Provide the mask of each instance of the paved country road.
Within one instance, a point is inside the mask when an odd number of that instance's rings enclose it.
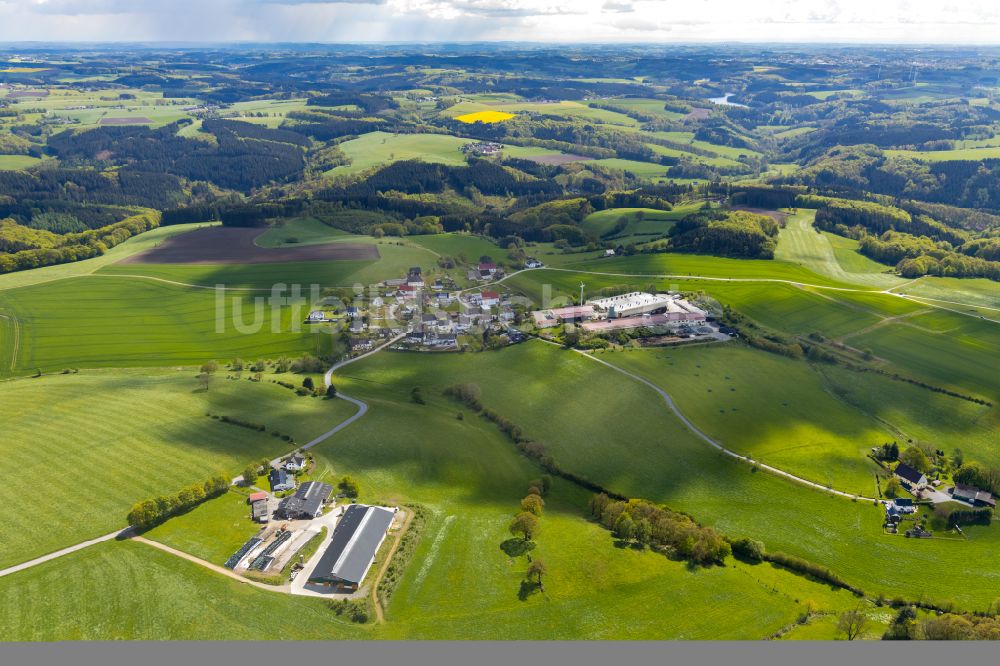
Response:
[[[53,552],[42,556],[29,561],[0,570],[0,577],[12,574],[77,551],[81,550],[90,546],[117,538],[128,538],[131,533],[131,528],[126,528]]]
[[[754,465],[775,475],[822,491],[830,494],[851,499],[855,499],[871,501],[875,499],[838,490],[808,480],[785,471],[759,462],[748,456],[743,455],[729,449],[702,431],[681,412],[674,402],[671,396],[655,384],[646,379],[583,351],[573,350],[587,358],[610,368],[653,389],[663,398],[669,408],[682,423],[695,435],[716,449],[728,456]]]
[[[132,537],[131,528],[127,527],[113,532],[42,556],[29,561],[0,570],[0,577],[6,576],[83,549],[93,545],[120,537],[124,539]],[[357,405],[359,410],[353,415],[301,447],[302,451],[311,448],[321,443],[359,419],[368,411],[368,405],[362,401],[338,393],[337,397]],[[334,364],[326,373],[324,379],[327,386],[331,384],[333,373],[344,366],[372,355],[401,339],[406,334],[402,334],[366,353]],[[168,552],[173,552],[193,561],[202,561],[160,544],[138,537],[142,541],[148,543]],[[203,563],[214,569],[220,569],[224,572],[233,573],[209,563]],[[231,481],[234,485],[242,481],[242,476],[238,476]],[[274,589],[273,586],[263,585],[264,589]],[[247,581],[236,574],[232,574],[241,580]]]

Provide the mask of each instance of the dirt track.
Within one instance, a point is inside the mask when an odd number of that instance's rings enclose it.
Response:
[[[375,244],[331,243],[281,248],[263,248],[254,244],[254,239],[264,231],[258,228],[243,228],[209,227],[172,237],[154,248],[127,258],[119,263],[160,264],[243,264],[333,260],[376,260],[380,257]]]

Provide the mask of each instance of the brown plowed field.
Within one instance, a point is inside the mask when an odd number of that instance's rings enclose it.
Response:
[[[263,248],[254,244],[254,239],[263,232],[258,228],[243,228],[209,227],[172,237],[156,247],[125,259],[120,263],[169,264],[242,264],[337,260],[379,260],[378,248],[373,244],[341,243],[331,243],[282,248]]]

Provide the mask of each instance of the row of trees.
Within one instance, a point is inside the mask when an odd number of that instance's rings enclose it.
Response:
[[[158,226],[160,213],[153,211],[130,216],[120,222],[98,229],[62,236],[54,246],[37,249],[27,249],[8,254],[0,254],[0,274],[58,264],[67,263],[102,255],[111,248],[138,234]],[[0,239],[7,229],[12,235],[17,232],[17,227],[5,221],[0,224]]]
[[[724,536],[712,528],[700,526],[685,514],[677,513],[644,500],[617,501],[602,492],[592,497],[590,504],[590,514],[622,541],[669,552],[699,565],[721,564],[732,552],[732,548]]]
[[[130,526],[140,530],[144,530],[159,524],[173,516],[177,515],[191,509],[207,499],[219,496],[225,493],[229,490],[231,482],[229,478],[220,474],[200,483],[193,484],[170,496],[162,496],[142,501],[134,505],[127,515],[127,521]]]

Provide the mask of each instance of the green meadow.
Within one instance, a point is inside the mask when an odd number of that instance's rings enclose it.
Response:
[[[780,550],[826,565],[870,594],[956,600],[962,607],[983,608],[995,599],[991,585],[1000,575],[994,567],[965,567],[969,557],[987,561],[1000,536],[994,528],[969,528],[967,541],[944,539],[917,541],[882,534],[882,508],[839,498],[780,479],[724,456],[685,430],[651,389],[579,355],[535,342],[497,353],[468,356],[456,373],[435,359],[413,354],[380,354],[352,366],[336,381],[343,389],[370,402],[374,417],[365,428],[346,432],[328,454],[340,467],[354,470],[375,497],[402,497],[429,479],[433,484],[421,494],[425,504],[444,503],[444,496],[458,494],[478,504],[508,504],[517,487],[503,493],[497,486],[506,470],[484,448],[488,432],[478,437],[447,435],[424,437],[431,412],[440,410],[440,421],[489,430],[493,426],[467,413],[461,422],[455,416],[462,408],[438,395],[438,389],[459,380],[479,383],[484,404],[520,424],[528,436],[542,442],[562,466],[625,495],[662,501],[732,535],[760,537],[771,550]],[[665,387],[663,377],[675,371],[656,351],[603,353],[605,361],[648,364],[643,372]],[[856,444],[845,439],[881,435],[876,421],[859,411],[856,420],[838,416],[842,431],[832,439],[845,455]],[[847,414],[810,388],[787,423],[795,426],[795,415],[814,423],[821,417],[808,409],[832,409]],[[429,403],[420,407],[407,402],[411,387],[422,386]],[[804,448],[799,465],[816,465],[817,449]],[[755,357],[765,352],[748,352],[747,377],[760,367]],[[872,477],[859,488],[846,490],[874,492]],[[780,420],[770,441],[781,443]],[[403,489],[395,485],[397,476],[411,480]],[[784,407],[779,404],[768,413],[781,417]],[[484,481],[477,469],[495,469]],[[794,448],[783,452],[774,451],[794,460]],[[694,405],[696,397],[683,397]]]
[[[682,206],[672,211],[663,211],[645,208],[614,208],[593,212],[581,222],[581,228],[587,233],[602,237],[613,232],[616,225],[623,218],[626,222],[625,228],[616,234],[611,240],[628,239],[635,243],[654,238],[667,233],[675,221],[694,210],[692,206]]]
[[[6,537],[0,553],[0,567],[21,562],[125,526],[125,514],[136,501],[172,492],[221,472],[235,477],[248,462],[289,451],[294,445],[270,434],[274,431],[289,435],[301,445],[354,413],[355,407],[347,402],[305,398],[274,384],[229,380],[222,368],[205,393],[192,367],[171,370],[93,371],[0,382],[0,423],[4,423],[3,455],[13,469],[45,469],[45,502],[34,502],[31,511],[12,511],[7,519]],[[33,474],[15,474],[0,492],[0,500],[11,506],[32,495],[39,481]],[[209,412],[263,424],[269,430],[260,432],[207,418]]]
[[[207,501],[189,511],[145,532],[143,536],[190,554],[220,566],[250,538],[262,530],[264,526],[252,521],[247,496],[251,489],[233,489],[224,495]],[[263,489],[268,489],[267,479],[260,479],[257,484]]]
[[[884,426],[864,413],[853,409],[828,393],[820,377],[808,364],[772,354],[766,354],[734,343],[678,350],[667,349],[614,355],[615,364],[652,380],[673,395],[680,410],[704,432],[729,448],[763,463],[794,473],[811,481],[856,494],[873,495],[871,480],[877,467],[865,457],[871,448],[891,439],[892,435]]]
[[[293,247],[300,245],[311,245],[342,241],[355,242],[371,242],[371,237],[354,235],[326,224],[314,218],[305,217],[285,220],[270,227],[254,239],[254,243],[259,246],[268,248]]]
[[[376,131],[339,144],[339,147],[350,160],[350,164],[333,168],[326,174],[333,176],[355,174],[380,165],[402,160],[417,159],[454,166],[465,165],[465,157],[460,148],[472,140],[441,134],[394,134]]]
[[[47,372],[80,367],[135,367],[200,363],[211,358],[296,356],[304,352],[320,353],[331,348],[332,338],[328,333],[300,326],[298,332],[293,332],[302,320],[292,320],[295,308],[288,306],[271,307],[266,301],[270,294],[226,291],[217,315],[218,297],[213,289],[186,287],[147,279],[100,275],[63,280],[0,292],[0,310],[17,318],[20,326],[20,342],[15,372],[23,374],[38,369]],[[305,316],[304,308],[299,308],[299,318]]]
[[[841,282],[873,287],[885,288],[903,284],[906,280],[887,273],[888,267],[870,260],[856,252],[857,242],[825,233],[813,227],[815,211],[802,210],[787,217],[785,227],[780,231],[775,256],[776,260],[797,264],[817,273]]]

